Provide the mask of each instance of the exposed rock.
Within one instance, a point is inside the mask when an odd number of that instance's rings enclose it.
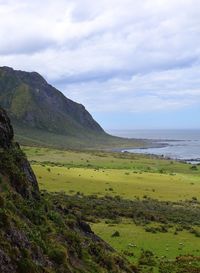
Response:
[[[0,272],[5,273],[17,272],[16,271],[16,267],[14,267],[14,266],[11,262],[11,261],[10,257],[6,255],[2,249],[0,249]]]
[[[0,108],[0,147],[5,148],[9,148],[11,144],[11,142],[13,138],[13,129],[10,123],[10,121],[6,113],[3,109]]]
[[[13,129],[11,125],[10,120],[4,110],[0,108],[0,147],[1,151],[0,156],[0,171],[5,174],[9,176],[10,182],[13,188],[19,193],[23,196],[27,198],[35,197],[39,197],[39,189],[38,184],[36,178],[28,161],[23,153],[20,148],[18,144],[13,142]]]
[[[40,196],[39,195],[39,189],[37,180],[35,175],[30,165],[30,164],[26,158],[23,158],[21,164],[21,169],[25,176],[27,181],[28,181],[30,188],[29,186],[30,191],[29,193],[33,196],[36,197]]]

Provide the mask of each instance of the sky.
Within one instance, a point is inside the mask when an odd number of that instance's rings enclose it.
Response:
[[[106,129],[119,129],[200,128],[200,11],[199,0],[58,0],[0,0],[0,66],[9,66],[15,69],[30,71],[37,71],[45,77],[47,81],[64,93],[69,98],[83,104],[98,122]]]

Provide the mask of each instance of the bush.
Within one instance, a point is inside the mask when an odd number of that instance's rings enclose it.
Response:
[[[139,263],[140,265],[155,266],[156,264],[154,257],[154,255],[151,251],[147,250],[144,251],[143,250],[139,259]]]
[[[120,235],[119,231],[115,231],[111,236],[112,237],[120,237]]]
[[[58,246],[50,250],[48,255],[50,259],[54,261],[55,263],[59,265],[64,264],[67,257],[66,249],[62,246]]]
[[[22,258],[18,263],[18,271],[21,273],[34,273],[38,272],[37,269],[36,265],[29,259],[27,258]]]
[[[5,210],[1,209],[0,210],[0,227],[3,228],[8,228],[10,225],[10,221],[8,216]]]
[[[0,207],[3,207],[5,202],[4,203],[4,199],[0,194]]]
[[[193,165],[189,168],[192,170],[198,170],[198,169],[196,165]]]
[[[60,226],[64,226],[64,222],[61,216],[58,212],[51,210],[48,214],[48,218],[56,224]]]

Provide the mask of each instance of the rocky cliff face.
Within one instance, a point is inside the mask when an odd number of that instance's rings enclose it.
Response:
[[[26,157],[22,152],[18,144],[13,141],[14,134],[13,133],[13,129],[11,125],[10,120],[4,110],[0,108],[0,170],[3,174],[7,175],[13,188],[23,196],[27,198],[34,197],[39,197],[39,190],[37,181],[35,176],[28,161],[27,161]]]
[[[10,123],[10,121],[6,113],[3,109],[0,108],[0,147],[3,148],[8,148],[12,145],[11,144],[13,137],[13,129]]]

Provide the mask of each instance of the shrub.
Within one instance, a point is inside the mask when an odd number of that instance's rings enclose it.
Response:
[[[144,251],[143,250],[139,259],[139,263],[140,265],[155,266],[156,264],[154,257],[154,255],[151,251],[147,250]]]
[[[152,227],[145,227],[145,230],[146,232],[157,233],[157,232],[156,228]]]
[[[4,199],[0,194],[0,207],[3,207],[4,205]]]
[[[64,232],[64,236],[67,243],[69,247],[68,250],[70,254],[75,255],[80,258],[82,257],[82,256],[81,239],[79,235],[75,232],[70,230],[65,230]]]
[[[198,169],[196,165],[193,165],[189,168],[192,170],[198,170]]]
[[[18,271],[21,273],[34,273],[38,272],[35,264],[28,258],[22,258],[18,263]]]
[[[120,237],[120,235],[119,231],[115,231],[111,236],[112,237]]]
[[[5,210],[1,209],[0,210],[0,227],[4,228],[2,227],[6,228],[10,226],[10,223],[9,218]]]
[[[53,210],[48,213],[48,218],[58,225],[63,226],[64,226],[64,223],[62,218],[60,214],[55,211],[54,212]]]
[[[50,250],[48,255],[50,259],[54,261],[55,263],[60,265],[65,263],[65,261],[67,257],[66,249],[62,246],[56,246],[56,247]]]

